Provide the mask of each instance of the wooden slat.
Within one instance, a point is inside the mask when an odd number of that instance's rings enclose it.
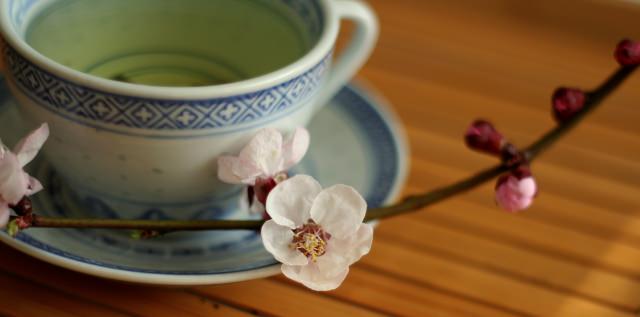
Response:
[[[406,217],[384,223],[378,231],[378,238],[409,246],[415,249],[421,249],[453,259],[468,265],[486,269],[519,280],[546,288],[592,300],[624,310],[632,311],[637,305],[637,300],[640,295],[640,283],[621,275],[588,267],[583,265],[544,254],[540,254],[484,238],[481,233],[464,232],[430,223],[416,217]],[[423,232],[429,232],[427,239],[414,239]]]
[[[409,249],[400,244],[381,239],[376,242],[374,250],[363,262],[387,272],[418,281],[422,281],[492,303],[497,306],[539,316],[583,316],[587,314],[594,316],[632,316],[632,312],[626,311],[603,305],[579,297],[516,280],[506,276],[471,266],[436,255]]]
[[[193,291],[206,296],[213,296],[240,306],[252,307],[268,314],[290,316],[321,316],[329,312],[336,316],[383,316],[375,310],[370,310],[332,299],[310,291],[282,283],[272,279],[261,279],[242,283],[218,286],[210,286],[194,287]]]
[[[559,144],[548,152],[537,164],[541,163],[559,167],[571,171],[590,174],[598,178],[619,183],[637,188],[640,182],[640,161],[634,161],[626,157],[617,157],[605,152],[598,152],[582,146],[573,144],[568,141]],[[417,158],[431,160],[435,162],[448,162],[451,166],[467,170],[470,172],[496,163],[494,158],[478,154],[469,150],[463,146],[460,135],[448,135],[444,132],[439,134],[438,128],[432,127],[431,132],[411,126],[406,129],[411,139],[416,140],[413,148]],[[469,122],[455,121],[458,119],[440,118],[455,125],[469,124]],[[507,135],[510,139],[514,136],[518,140],[521,133],[509,130]],[[420,146],[420,144],[428,144],[443,150],[435,152],[426,147]],[[627,144],[626,151],[633,152],[636,148]],[[449,151],[454,151],[456,156],[448,156]],[[640,151],[640,142],[637,147]]]
[[[629,183],[623,183],[624,187],[632,184],[631,193],[622,198],[633,202],[618,208],[611,207],[607,208],[566,196],[566,187],[576,187],[571,179],[583,179],[582,173],[589,173],[587,169],[578,168],[570,171],[579,173],[569,179],[561,178],[561,183],[554,182],[555,177],[541,176],[537,178],[542,182],[543,190],[535,206],[535,212],[526,212],[524,216],[542,220],[548,223],[560,224],[605,238],[616,235],[619,242],[628,242],[629,246],[638,247],[640,240],[640,219],[636,216],[640,211],[640,205],[633,200],[636,191],[640,195],[640,189],[635,189],[639,178],[634,178],[635,171],[630,169]],[[427,178],[417,180],[420,185],[427,183],[431,184],[442,182],[455,180],[455,176],[461,178],[472,173],[473,169],[469,165],[467,159],[480,156],[446,138],[431,134],[422,133],[418,130],[412,128],[408,130],[410,136],[443,149],[443,153],[423,154],[430,161],[461,169],[462,170],[447,169],[437,175],[432,175]],[[491,202],[491,197],[484,192],[468,195],[483,203]],[[414,165],[415,169],[421,169],[422,161],[415,161]],[[567,163],[554,163],[549,165],[565,168]],[[576,196],[580,195],[587,190],[578,186]],[[533,167],[537,177],[539,171],[537,162]],[[593,160],[593,156],[583,155],[584,160]],[[423,168],[430,170],[437,169],[431,165]],[[548,165],[546,159],[539,164]],[[616,181],[611,176],[606,181]],[[621,175],[625,172],[620,170]],[[547,174],[556,175],[552,172]]]
[[[31,282],[27,280],[10,275],[0,271],[0,288],[0,315],[25,316],[93,316],[97,317],[110,316],[131,316],[115,308],[105,307],[100,305],[96,305],[89,302],[79,301],[77,297],[58,293],[55,289],[44,288],[40,285]]]
[[[550,87],[544,94],[534,99],[536,109],[530,109],[519,104],[501,101],[495,97],[487,97],[467,92],[461,93],[460,88],[437,85],[425,79],[410,78],[380,70],[372,66],[366,72],[368,78],[375,82],[392,88],[390,98],[405,106],[397,108],[403,118],[403,122],[409,126],[423,131],[434,132],[451,137],[461,136],[469,123],[479,117],[487,118],[494,122],[498,128],[517,144],[530,142],[554,125],[550,112],[549,99],[554,87]],[[602,153],[608,153],[637,163],[640,156],[637,150],[640,146],[640,142],[633,133],[626,129],[616,129],[614,124],[596,125],[589,121],[563,140],[557,147],[561,149],[568,144],[575,145]],[[597,119],[601,114],[610,112],[605,111],[596,112],[591,118]],[[423,144],[417,144],[417,149],[429,149]],[[402,93],[403,89],[413,91],[410,95]],[[604,77],[599,76],[594,80],[598,82]],[[416,144],[420,139],[410,139]],[[610,109],[609,105],[614,103],[607,103],[606,109]],[[514,135],[509,134],[513,131]]]
[[[9,271],[27,281],[36,281],[47,286],[52,290],[76,295],[79,305],[85,301],[95,303],[134,315],[151,316],[245,316],[252,315],[245,311],[237,309],[214,299],[209,299],[194,295],[177,288],[170,288],[148,287],[119,283],[91,277],[52,266],[30,258],[1,244],[0,251],[3,255],[3,259],[0,263],[0,271]],[[12,283],[10,288],[17,287],[19,283]],[[40,301],[40,296],[30,299]],[[48,314],[45,316],[58,316],[55,314]]]
[[[512,311],[456,293],[422,283],[414,283],[410,280],[390,276],[384,272],[363,264],[358,264],[351,268],[348,278],[338,290],[328,293],[329,296],[376,308],[391,315],[404,316],[460,316],[477,316],[496,317],[519,316],[518,312]],[[286,280],[285,276],[279,279]]]
[[[404,77],[419,80],[428,80],[432,82],[460,88],[461,95],[477,93],[508,98],[512,103],[537,106],[536,100],[548,100],[549,91],[559,84],[593,85],[593,79],[599,79],[609,72],[614,65],[611,57],[611,47],[623,36],[638,37],[637,20],[627,20],[626,32],[622,33],[617,30],[603,42],[584,41],[586,33],[565,34],[562,28],[549,30],[541,23],[518,19],[508,13],[494,18],[494,12],[474,6],[473,10],[456,10],[440,1],[419,2],[411,1],[412,5],[397,6],[393,4],[375,3],[388,13],[380,18],[385,27],[378,51],[369,66],[382,67],[387,74],[400,74]],[[636,126],[619,119],[619,113],[609,113],[610,122],[638,131]],[[580,9],[571,12],[581,11],[590,4],[586,1],[573,1]],[[601,15],[592,13],[590,18],[583,19],[584,25],[591,25],[593,17]],[[554,2],[544,0],[542,6],[557,6]],[[619,111],[634,111],[632,107],[618,107]],[[421,28],[415,28],[415,20],[420,20]],[[412,91],[406,96],[414,96],[420,92]],[[638,97],[637,92],[629,92],[630,96]],[[599,28],[606,29],[610,25],[598,25]],[[395,94],[405,90],[389,90]],[[394,36],[384,36],[385,30]],[[397,62],[404,59],[412,62]]]
[[[570,228],[565,229],[556,225],[546,224],[521,217],[516,217],[506,214],[501,214],[492,204],[492,185],[486,185],[482,190],[470,194],[470,196],[483,195],[477,200],[483,200],[483,204],[465,202],[464,199],[453,200],[442,205],[436,206],[430,209],[440,212],[429,212],[418,214],[424,217],[441,216],[461,224],[468,222],[483,226],[485,230],[493,232],[497,235],[519,236],[527,246],[539,246],[594,265],[597,264],[615,271],[624,273],[634,278],[639,277],[640,269],[633,263],[640,260],[640,249],[623,244],[615,242],[615,236],[608,239],[598,238],[591,235],[579,232]],[[455,175],[460,171],[439,169],[439,172]],[[484,210],[487,212],[469,212],[464,210]],[[461,211],[448,213],[445,212],[454,208]],[[542,194],[536,203],[544,203]],[[527,212],[535,212],[535,206]],[[414,166],[415,170],[422,167]],[[429,175],[431,179],[437,177]]]

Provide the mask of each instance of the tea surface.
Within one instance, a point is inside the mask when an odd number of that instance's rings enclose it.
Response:
[[[304,22],[279,1],[253,0],[92,0],[61,0],[55,2],[39,14],[30,25],[26,37],[28,43],[44,55],[73,69],[109,79],[158,86],[200,86],[227,83],[255,77],[281,68],[297,60],[309,50],[312,40],[305,29]]]

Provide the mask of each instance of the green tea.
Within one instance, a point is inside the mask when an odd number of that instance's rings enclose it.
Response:
[[[105,78],[148,85],[165,86],[200,86],[227,83],[255,77],[278,69],[293,62],[309,51],[314,40],[306,29],[303,21],[280,1],[269,0],[58,0],[45,9],[30,23],[25,40],[35,49],[47,57],[76,70]]]

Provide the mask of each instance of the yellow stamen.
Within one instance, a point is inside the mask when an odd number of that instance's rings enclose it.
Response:
[[[290,247],[299,251],[315,262],[317,258],[326,253],[327,241],[331,236],[324,232],[320,226],[312,222],[311,222],[299,228],[294,231],[294,236]]]

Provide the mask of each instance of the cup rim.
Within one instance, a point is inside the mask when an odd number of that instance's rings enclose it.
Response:
[[[10,22],[8,5],[11,0],[0,0],[0,33],[8,45],[18,52],[22,56],[43,69],[67,81],[74,82],[93,89],[114,94],[160,99],[178,100],[193,99],[209,99],[241,95],[270,88],[299,76],[321,62],[332,50],[339,31],[339,18],[335,9],[329,0],[316,0],[322,12],[324,21],[321,36],[311,49],[300,58],[284,67],[271,72],[247,79],[226,84],[192,87],[175,87],[155,86],[115,81],[81,72],[66,66],[55,61],[37,51],[20,38]]]

